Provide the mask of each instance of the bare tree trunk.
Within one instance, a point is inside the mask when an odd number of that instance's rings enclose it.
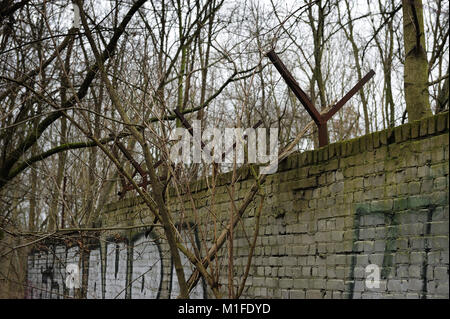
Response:
[[[405,56],[404,73],[404,84],[406,107],[408,114],[408,118],[409,122],[431,115],[431,109],[429,101],[428,84],[428,66],[424,35],[423,12],[422,0],[403,0],[403,21],[404,43]]]

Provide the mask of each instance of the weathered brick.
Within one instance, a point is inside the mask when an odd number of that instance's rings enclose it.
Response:
[[[449,277],[449,271],[448,267],[435,267],[434,270],[434,278],[445,282],[446,280],[448,283]]]
[[[345,289],[344,281],[343,280],[335,279],[330,279],[327,281],[326,288],[327,290],[331,290],[344,291]]]
[[[293,299],[304,299],[306,295],[305,291],[303,290],[290,290],[290,298]]]
[[[306,299],[322,299],[322,292],[319,290],[307,290],[306,293]]]
[[[352,293],[354,298],[418,298],[422,296],[424,273],[426,277],[427,298],[448,298],[448,215],[448,113],[391,129],[316,150],[293,155],[282,163],[278,173],[268,176],[262,190],[266,193],[251,270],[243,297],[304,298],[346,298]],[[231,173],[219,178],[215,190],[215,200],[211,201],[211,193],[205,180],[194,183],[191,189],[194,204],[202,218],[197,225],[204,226],[208,237],[214,232],[210,211],[218,217],[216,228],[227,224],[231,208],[227,189],[223,185],[229,181]],[[237,278],[243,274],[249,253],[248,241],[254,232],[257,203],[252,203],[234,231],[234,268]],[[126,199],[118,203],[105,206],[106,225],[133,225],[134,219],[136,223],[151,223],[151,216],[145,216],[143,221],[137,219],[136,215],[148,215],[146,206],[140,201]],[[175,200],[176,192],[169,191],[170,210],[173,214],[174,222],[178,222],[179,212],[184,211],[185,223],[194,221],[190,199]],[[380,289],[368,289],[365,285],[365,266],[371,263],[377,264],[387,279]],[[235,183],[237,206],[254,183],[246,168],[241,170],[243,181]],[[167,244],[164,240],[161,246],[165,253],[163,270],[165,278],[170,277],[171,265]],[[118,276],[125,274],[127,264],[125,255],[120,259]],[[218,281],[224,288],[227,284],[227,271],[223,271]],[[355,280],[354,291],[348,291],[351,273]],[[133,271],[145,271],[145,267],[137,263],[132,267]],[[110,266],[114,268],[114,248],[109,253]],[[220,258],[227,258],[227,248],[219,252]],[[106,274],[107,280],[116,280],[113,272]],[[141,228],[132,234],[140,235]]]
[[[289,278],[283,278],[279,280],[279,287],[283,289],[293,288],[293,279]]]
[[[370,209],[371,212],[377,212],[392,211],[393,207],[393,200],[389,199],[385,200],[379,200],[371,202]]]

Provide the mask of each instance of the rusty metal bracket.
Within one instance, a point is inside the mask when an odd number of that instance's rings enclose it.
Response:
[[[134,177],[138,171],[141,176],[142,180],[142,181],[139,185],[139,187],[144,187],[142,188],[147,189],[148,182],[147,177],[147,172],[145,172],[132,156],[121,142],[117,141],[115,141],[115,143],[120,150],[135,169],[136,170],[132,176],[134,179]],[[122,198],[128,190],[129,190],[133,189],[133,185],[129,184],[125,185],[123,185],[122,191],[121,191],[117,194]]]
[[[182,124],[189,132],[192,137],[193,135],[193,129],[192,127],[181,112],[175,109],[174,112]],[[221,156],[222,160],[225,160],[227,154],[236,148],[236,142],[234,142],[231,148],[224,152],[223,152]],[[263,123],[260,119],[256,124],[251,127],[254,129],[256,129]],[[202,151],[206,151],[207,152],[209,150],[204,150],[205,146],[205,144],[201,140],[200,143]],[[245,139],[248,137],[246,136],[243,138]]]
[[[370,70],[343,98],[333,105],[329,111],[324,114],[320,114],[315,107],[313,103],[305,92],[300,87],[297,82],[277,55],[274,50],[270,50],[266,55],[271,61],[283,78],[288,86],[293,92],[317,125],[319,138],[319,147],[326,146],[329,142],[327,126],[327,121],[337,112],[341,109],[343,105],[367,83],[375,74],[374,70]]]
[[[132,176],[133,179],[138,172],[141,176],[142,180],[138,185],[140,187],[146,189],[149,184],[147,177],[148,173],[142,169],[142,167],[136,161],[129,152],[123,144],[118,141],[114,143],[116,145],[135,169],[135,170]],[[176,110],[174,112],[181,122],[183,126],[187,129],[189,133],[193,136],[193,129],[182,113]],[[122,185],[122,190],[117,193],[121,199],[125,195],[127,191],[135,189],[133,185],[129,183],[126,183],[125,179],[121,175]],[[231,148],[225,152],[222,153],[222,159],[224,159],[229,152],[236,147],[236,141]],[[155,169],[163,164],[163,160],[158,160],[153,166]],[[263,121],[259,120],[253,127],[255,129],[261,125]],[[206,151],[204,142],[200,141],[202,151]]]

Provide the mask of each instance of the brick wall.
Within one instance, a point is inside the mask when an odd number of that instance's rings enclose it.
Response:
[[[243,297],[258,298],[449,298],[449,216],[448,201],[449,119],[448,112],[415,122],[291,156],[281,163],[277,173],[268,176],[263,188],[267,194],[252,264]],[[144,237],[145,228],[105,234],[97,247],[91,251],[88,297],[95,298],[167,298],[177,296],[176,274],[173,270],[167,246],[160,229],[155,229]],[[211,239],[214,227],[209,209],[213,209],[220,221],[226,221],[230,213],[230,201],[225,187],[232,176],[225,173],[218,181],[213,199],[205,179],[191,184],[199,225],[193,225],[191,201],[185,195],[184,202],[179,202],[171,189],[170,207],[181,228],[196,230],[194,244],[206,237]],[[125,226],[151,223],[152,219],[142,201],[136,197],[107,205],[104,209],[104,225]],[[251,236],[254,228],[256,204],[248,208],[243,223],[235,229],[233,247],[235,278],[241,279],[249,251],[247,236]],[[29,282],[47,291],[52,285],[51,280],[43,281],[42,269],[61,269],[55,264],[52,251],[29,255]],[[247,169],[241,169],[241,179],[236,185],[236,200],[242,199],[253,183]],[[222,260],[220,281],[226,297],[228,280],[227,248],[220,250]],[[200,282],[191,297],[202,298],[212,295],[204,283]],[[366,280],[375,274],[379,269],[380,287],[368,287]],[[192,271],[184,257],[187,277]],[[29,297],[39,297],[35,291]],[[67,260],[77,258],[68,255]]]

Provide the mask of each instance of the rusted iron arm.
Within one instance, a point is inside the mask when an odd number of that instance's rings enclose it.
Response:
[[[371,70],[338,102],[325,114],[321,115],[317,110],[312,102],[306,94],[301,88],[274,51],[275,50],[270,50],[266,55],[271,61],[279,72],[289,87],[303,105],[314,121],[318,128],[319,147],[326,146],[329,142],[328,137],[327,122],[335,113],[339,111],[346,102],[355,94],[360,90],[365,83],[374,76],[375,72]]]
[[[187,129],[191,136],[193,136],[193,129],[189,122],[186,119],[182,113],[176,109],[175,108],[174,112],[178,118],[181,122],[183,126]],[[204,141],[200,141],[201,146],[202,150],[204,149],[205,145],[203,142]]]
[[[364,84],[368,82],[375,74],[374,70],[370,70],[349,92],[338,102],[332,107],[333,108],[321,117],[325,120],[323,121],[328,121],[348,100],[362,88]]]
[[[115,141],[116,144],[125,156],[130,162],[133,166],[140,174],[142,176],[146,175],[146,173],[141,167],[134,159],[122,143],[118,141]]]
[[[272,50],[267,53],[267,55],[281,75],[289,87],[300,101],[313,119],[316,124],[320,123],[321,115],[316,109],[312,102],[305,92],[301,89],[296,81],[286,67],[273,50]]]
[[[143,187],[146,189],[148,184],[147,177],[147,172],[145,172],[132,156],[121,142],[117,141],[115,143],[125,156],[135,169],[141,175],[142,179],[142,183],[138,186]],[[128,185],[124,187],[123,188],[122,192],[117,193],[119,196],[123,196],[126,192],[128,190],[132,189],[133,187],[132,185]],[[136,174],[133,174],[133,178],[134,176]]]
[[[174,112],[185,128],[188,129],[189,133],[193,136],[193,129],[189,122],[186,119],[182,113],[175,109]],[[230,151],[235,149],[236,147],[236,142],[234,142],[231,148],[228,150],[222,153],[221,157],[223,162],[224,161],[226,156]],[[259,127],[263,122],[260,120],[251,128],[255,129]],[[203,141],[200,141],[201,147],[203,151],[205,146],[203,142]]]
[[[132,184],[128,184],[124,186],[121,191],[118,192],[118,195],[122,198],[125,194],[127,191],[134,190],[134,186]],[[140,183],[137,185],[140,187],[146,188],[150,183],[148,181],[144,181]],[[161,177],[159,177],[159,181],[162,183],[164,183],[166,181],[165,178]]]

